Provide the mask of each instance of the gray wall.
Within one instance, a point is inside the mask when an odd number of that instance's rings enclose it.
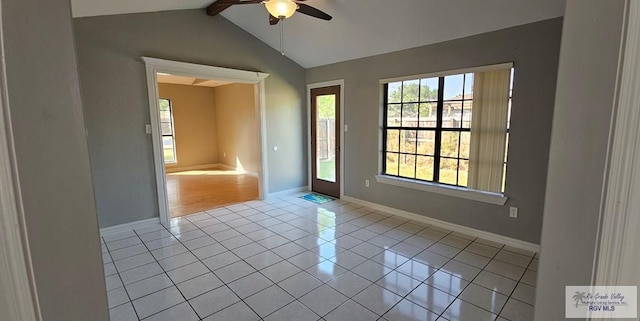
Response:
[[[336,79],[345,79],[345,123],[349,125],[349,132],[345,134],[345,195],[443,220],[535,243],[539,243],[545,190],[548,154],[562,22],[562,18],[558,18],[462,39],[366,58],[309,69],[306,74],[307,84]],[[506,194],[510,199],[504,207],[389,185],[375,183],[374,176],[378,173],[379,151],[378,146],[380,99],[379,79],[493,64],[514,61],[515,70],[508,167],[506,182]],[[509,206],[517,206],[520,210],[518,219],[509,219]],[[364,188],[365,179],[371,179],[371,188]]]
[[[2,0],[2,23],[5,50],[10,121],[15,141],[15,153],[26,228],[33,266],[34,278],[43,318],[48,321],[63,321],[108,320],[107,303],[90,168],[77,73],[70,6],[68,0],[37,1],[33,0]]]
[[[269,192],[276,192],[306,185],[306,157],[300,150],[307,150],[304,136],[306,125],[304,69],[220,16],[208,17],[202,9],[180,11],[107,16],[74,19],[81,84],[89,139],[89,145],[100,226],[104,227],[158,216],[151,137],[144,133],[144,125],[150,122],[149,117],[145,70],[140,57],[144,56],[231,68],[264,72],[271,74],[265,82],[269,185]],[[280,146],[276,153],[271,149],[274,145]]]
[[[624,1],[585,1],[569,0],[567,4],[564,23],[557,85],[556,106],[554,115],[542,236],[542,246],[536,302],[536,321],[564,320],[564,292],[567,285],[590,285],[596,243],[596,239],[606,165],[610,126],[615,89],[624,7]]]

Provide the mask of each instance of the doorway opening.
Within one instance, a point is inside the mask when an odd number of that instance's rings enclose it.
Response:
[[[169,214],[171,218],[192,214],[218,207],[258,199],[258,159],[259,143],[254,93],[254,85],[158,73],[157,78],[158,82],[159,108]]]
[[[149,102],[159,209],[161,222],[167,224],[170,218],[200,212],[208,209],[255,199],[263,199],[266,192],[266,172],[264,100],[264,80],[269,74],[208,66],[143,57],[146,65]]]

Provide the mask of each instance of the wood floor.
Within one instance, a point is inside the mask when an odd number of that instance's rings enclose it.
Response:
[[[210,169],[198,170],[170,173],[166,175],[169,212],[171,217],[177,217],[195,213],[214,208],[226,205],[258,199],[259,195],[258,188],[258,179],[253,176],[245,174],[240,174],[234,171],[220,168],[212,168]]]

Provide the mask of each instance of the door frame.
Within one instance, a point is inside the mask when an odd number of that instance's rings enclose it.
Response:
[[[592,276],[592,285],[637,285],[638,279],[637,271],[640,266],[640,234],[636,233],[640,225],[640,201],[636,196],[640,190],[640,136],[640,106],[640,52],[640,1],[627,1],[626,15],[618,71],[618,80],[614,105],[614,115],[611,121],[611,136],[608,151],[608,170],[604,177],[606,183],[603,194],[598,238]]]
[[[265,80],[270,74],[258,72],[233,69],[174,61],[159,59],[144,56],[140,58],[145,62],[147,83],[152,140],[159,213],[161,223],[168,225],[170,220],[166,184],[166,174],[160,130],[160,124],[158,100],[159,99],[158,90],[157,73],[165,73],[174,75],[219,80],[237,83],[254,84],[254,92],[259,142],[259,156],[260,166],[258,172],[258,179],[259,199],[264,199],[267,194],[268,178],[267,165],[266,120]]]
[[[334,86],[340,86],[340,106],[339,110],[340,116],[340,122],[339,126],[340,134],[340,148],[339,153],[340,157],[339,168],[338,168],[340,180],[340,198],[344,197],[344,183],[345,179],[344,174],[344,154],[345,146],[344,142],[346,130],[344,113],[345,107],[344,86],[345,80],[343,79],[307,84],[307,143],[308,173],[308,189],[312,191],[312,167],[313,163],[312,156],[312,147],[311,140],[312,136],[311,115],[311,90],[313,89]]]
[[[0,313],[0,319],[33,321],[42,319],[37,292],[24,216],[24,212],[15,156],[13,135],[11,130],[10,111],[5,65],[4,44],[4,30],[0,23],[0,263],[0,292],[0,306],[6,307]],[[3,14],[0,4],[0,18]]]

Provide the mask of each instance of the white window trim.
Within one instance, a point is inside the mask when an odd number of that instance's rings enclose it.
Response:
[[[497,205],[503,206],[509,198],[502,193],[496,193],[469,189],[464,187],[454,186],[432,182],[421,181],[414,179],[379,174],[374,177],[378,183],[424,191],[444,195]],[[409,80],[434,77],[442,77],[447,75],[487,71],[505,68],[513,68],[513,62],[467,68],[414,75],[381,79],[379,82],[381,86],[388,83]],[[379,119],[379,125],[381,129],[384,124],[382,103],[383,99],[381,90],[380,98]],[[379,151],[383,150],[382,132],[379,130],[378,140],[379,144]],[[378,158],[378,173],[382,173],[382,154]]]
[[[441,71],[421,74],[405,76],[388,78],[380,79],[379,84],[384,84],[403,81],[420,79],[425,78],[442,77],[450,75],[454,75],[461,74],[482,72],[491,71],[501,69],[513,68],[514,65],[513,62],[490,65],[473,67],[453,70]]]
[[[503,194],[482,191],[469,189],[467,188],[417,180],[385,175],[375,175],[377,183],[386,184],[400,187],[407,188],[429,192],[444,195],[482,202],[503,206],[509,198]]]

